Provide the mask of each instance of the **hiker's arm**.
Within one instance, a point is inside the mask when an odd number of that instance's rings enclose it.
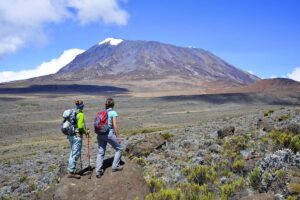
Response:
[[[118,127],[117,122],[117,117],[113,117],[113,121],[112,119],[113,124],[113,128],[117,137],[120,138]]]

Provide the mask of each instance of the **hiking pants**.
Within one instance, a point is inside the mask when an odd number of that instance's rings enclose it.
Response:
[[[103,164],[106,148],[108,142],[115,150],[115,152],[114,159],[112,165],[112,169],[117,168],[120,162],[122,153],[122,148],[121,144],[118,143],[117,138],[115,134],[113,129],[112,129],[108,132],[110,133],[103,134],[99,134],[97,135],[98,145],[98,150],[96,166],[96,174],[97,172],[99,173],[101,168]]]
[[[75,135],[70,135],[68,137],[70,144],[71,150],[69,159],[68,164],[68,171],[71,172],[75,172],[76,168],[76,162],[80,156],[81,152],[82,142],[82,138]]]

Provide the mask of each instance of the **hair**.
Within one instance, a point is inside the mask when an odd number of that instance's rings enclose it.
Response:
[[[75,100],[75,105],[77,106],[83,104],[83,101],[81,100]]]
[[[81,100],[76,100],[75,103],[77,109],[82,110],[83,110],[84,106],[83,101]]]
[[[106,109],[113,108],[115,103],[114,102],[113,98],[107,98],[105,105]]]

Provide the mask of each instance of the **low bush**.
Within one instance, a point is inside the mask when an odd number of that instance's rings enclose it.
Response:
[[[259,168],[257,167],[255,167],[253,171],[249,174],[249,178],[250,184],[253,188],[257,189],[258,188],[261,181],[260,172]]]
[[[202,165],[201,166],[193,167],[194,168],[186,167],[183,171],[185,175],[186,175],[189,182],[191,183],[195,183],[200,185],[205,184],[209,182],[213,182],[212,183],[217,179],[217,174],[213,166]]]
[[[160,180],[155,178],[151,178],[151,179],[147,181],[147,184],[149,188],[151,193],[153,193],[158,192],[164,188],[165,188],[163,181]]]
[[[221,194],[220,198],[223,200],[227,200],[228,199],[236,193],[236,191],[240,190],[244,187],[245,183],[243,179],[244,178],[239,178],[227,184],[222,185],[220,186]]]
[[[291,149],[295,152],[300,152],[300,135],[297,135],[293,137],[291,141]]]
[[[171,138],[175,135],[168,133],[163,133],[161,134],[164,139],[166,140],[170,140],[170,138]]]
[[[300,135],[294,135],[291,133],[287,132],[283,132],[276,130],[275,130],[271,132],[270,131],[269,136],[272,140],[274,145],[279,145],[279,148],[285,147],[283,148],[289,148],[293,150],[295,152],[300,152]]]
[[[139,165],[143,167],[147,165],[148,163],[148,161],[141,157],[140,158],[138,157],[134,157],[132,160]]]
[[[300,184],[298,183],[290,183],[288,186],[288,188],[290,192],[290,193],[295,194],[300,194]]]
[[[270,114],[274,113],[274,110],[270,110],[265,112],[264,113],[264,117],[268,117]]]
[[[274,144],[279,145],[282,147],[289,148],[291,143],[292,137],[292,135],[288,133],[279,131],[278,130],[274,130],[269,133],[269,137],[272,139]]]
[[[179,185],[180,189],[181,190],[184,197],[184,199],[188,199],[195,200],[199,199],[201,197],[203,198],[208,196],[209,194],[208,189],[208,185],[205,184],[200,186],[200,185],[193,183],[184,183]]]
[[[159,192],[155,193],[148,194],[146,197],[146,200],[182,200],[183,198],[182,194],[180,190],[164,189],[160,190]]]
[[[241,173],[243,170],[245,166],[245,160],[242,158],[237,160],[233,163],[232,168],[234,172]]]
[[[290,117],[289,115],[283,115],[279,117],[278,120],[279,122],[283,121],[287,121]]]

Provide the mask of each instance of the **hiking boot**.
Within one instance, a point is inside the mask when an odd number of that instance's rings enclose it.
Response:
[[[122,171],[123,169],[123,167],[121,166],[117,166],[116,168],[112,168],[112,172]]]
[[[72,178],[79,179],[82,177],[80,175],[73,173],[69,173],[68,176],[68,178]]]
[[[101,177],[104,173],[103,169],[100,169],[100,171],[96,173],[96,178],[101,178]]]

